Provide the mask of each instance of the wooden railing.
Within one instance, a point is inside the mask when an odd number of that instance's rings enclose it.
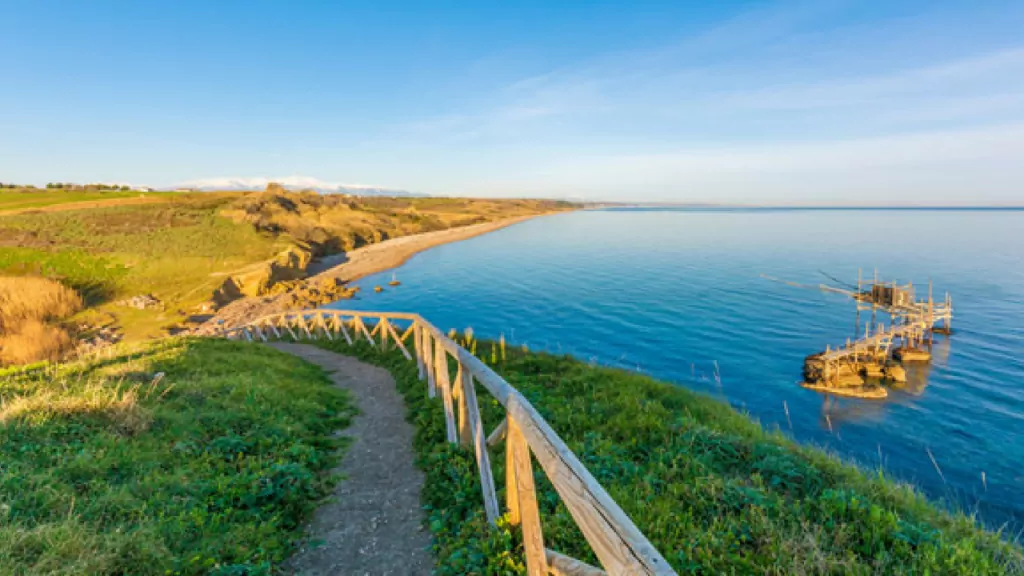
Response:
[[[488,521],[494,525],[501,514],[487,448],[506,443],[506,509],[510,523],[522,529],[528,575],[594,576],[604,574],[675,575],[671,567],[523,395],[484,363],[417,314],[321,310],[310,310],[272,315],[218,333],[225,338],[264,342],[279,339],[342,339],[350,345],[361,339],[381,349],[396,348],[408,359],[417,361],[420,379],[426,381],[429,397],[441,396],[445,413],[447,441],[472,447],[478,466],[484,507]],[[605,570],[545,548],[531,456],[535,457]],[[482,385],[505,408],[505,417],[492,433],[485,436],[474,381]],[[452,380],[449,357],[458,365]]]

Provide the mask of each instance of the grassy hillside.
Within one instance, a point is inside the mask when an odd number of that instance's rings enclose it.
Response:
[[[339,441],[332,432],[345,426],[353,411],[347,397],[317,367],[275,350],[222,341],[165,340],[102,362],[26,372],[0,372],[0,569],[1,574],[233,574],[268,574],[291,552],[301,521],[336,480],[325,473],[334,464]]]
[[[1022,549],[977,526],[972,519],[942,510],[912,490],[877,473],[866,473],[815,449],[797,445],[779,433],[766,433],[754,422],[716,400],[636,374],[584,364],[569,357],[510,350],[505,361],[488,343],[479,343],[480,355],[528,398],[680,574],[1023,574]],[[417,429],[416,448],[427,479],[425,494],[442,574],[523,574],[518,536],[506,529],[494,531],[486,527],[473,455],[445,443],[443,411],[439,399],[426,399],[425,384],[417,379],[416,366],[398,354],[386,355],[364,345],[350,348],[341,341],[318,343],[387,367],[395,375]],[[546,546],[592,562],[597,562],[541,472],[536,466]],[[503,417],[496,402],[478,387],[487,431]],[[503,502],[504,451],[490,453]]]
[[[165,201],[153,204],[94,207],[0,215],[0,276],[41,275],[57,279],[83,294],[88,310],[74,321],[92,327],[117,326],[129,342],[159,336],[209,305],[214,292],[235,275],[260,278],[257,290],[264,290],[263,265],[291,246],[313,255],[328,254],[399,236],[515,216],[533,214],[566,207],[556,202],[411,198],[405,199],[323,196],[313,193],[201,193],[161,196]],[[0,191],[0,207],[26,204],[28,197],[39,203],[115,197],[121,192],[74,192],[38,190],[31,193]],[[113,304],[120,299],[152,293],[163,305],[141,310]]]
[[[110,200],[125,198],[137,198],[146,194],[138,191],[122,191],[118,190],[98,191],[51,189],[0,189],[0,213],[13,210],[21,210],[46,207],[77,202],[90,202]]]
[[[36,274],[57,278],[81,293],[95,314],[84,319],[97,324],[118,324],[124,329],[129,340],[161,335],[163,327],[178,321],[210,297],[225,275],[258,261],[269,259],[289,244],[288,240],[261,233],[249,226],[236,224],[218,215],[217,211],[231,199],[219,196],[199,197],[183,196],[161,204],[19,214],[0,218],[0,273],[17,275]],[[111,305],[117,299],[151,293],[165,303],[164,309],[139,310]]]

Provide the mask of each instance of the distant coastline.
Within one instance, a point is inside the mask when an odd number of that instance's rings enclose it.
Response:
[[[685,204],[663,203],[635,203],[625,204],[604,203],[587,206],[588,209],[613,211],[618,210],[643,210],[666,209],[682,211],[859,211],[1014,211],[1024,211],[1024,205],[1014,205],[1000,206],[996,205],[930,206],[915,206],[911,205],[897,206],[864,206],[848,205],[826,206],[804,205],[752,205],[730,204]]]

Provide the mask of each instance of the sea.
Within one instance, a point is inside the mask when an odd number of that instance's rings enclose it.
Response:
[[[978,517],[984,524],[1019,535],[1024,528],[1024,211],[1009,209],[749,209],[607,208],[540,217],[489,234],[422,252],[396,270],[361,279],[361,297],[333,304],[335,308],[417,312],[443,330],[472,328],[479,337],[505,336],[510,342],[644,374],[724,400],[770,429],[777,428],[802,443],[819,446],[863,467],[915,485],[930,498]],[[856,287],[858,275],[871,279],[877,272],[879,279],[914,284],[918,297],[952,298],[953,335],[934,339],[931,363],[908,366],[908,383],[891,389],[885,401],[832,397],[800,387],[804,357],[862,334],[870,312],[858,313],[850,297],[820,290],[817,286]],[[394,274],[401,286],[386,286]]]

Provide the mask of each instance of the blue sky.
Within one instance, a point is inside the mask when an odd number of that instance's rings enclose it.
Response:
[[[1024,2],[1008,2],[426,2],[92,1],[0,0],[0,182],[112,181],[159,186],[210,178],[308,176],[325,180],[457,195],[582,197],[592,199],[829,204],[1024,203]]]

